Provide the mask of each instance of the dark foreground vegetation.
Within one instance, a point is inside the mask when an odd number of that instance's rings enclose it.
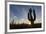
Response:
[[[41,28],[41,23],[37,23],[32,25],[26,24],[10,24],[10,29],[20,29],[31,28]]]

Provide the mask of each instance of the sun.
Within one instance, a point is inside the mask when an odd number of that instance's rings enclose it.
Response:
[[[31,24],[30,22],[29,25]]]

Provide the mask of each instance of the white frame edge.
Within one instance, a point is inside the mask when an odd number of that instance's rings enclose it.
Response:
[[[7,32],[18,32],[29,31],[36,31],[43,30],[43,4],[37,4],[31,3],[27,3],[15,2],[7,2]],[[9,12],[9,6],[10,4],[21,5],[33,5],[38,6],[42,6],[42,28],[38,28],[26,29],[16,29],[10,30],[9,27],[9,15],[10,17]]]

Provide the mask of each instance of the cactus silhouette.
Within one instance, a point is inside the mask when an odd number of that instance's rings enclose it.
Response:
[[[36,14],[35,14],[35,9],[31,9],[30,7],[29,12],[28,12],[28,19],[31,23],[33,25],[35,20],[36,20]],[[34,15],[32,16],[32,15]],[[33,14],[32,14],[33,13]],[[33,18],[34,17],[34,18]]]

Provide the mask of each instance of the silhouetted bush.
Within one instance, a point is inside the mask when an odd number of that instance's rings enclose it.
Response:
[[[10,24],[10,29],[19,29],[30,28],[41,28],[41,23],[38,23],[33,25],[25,24]]]

